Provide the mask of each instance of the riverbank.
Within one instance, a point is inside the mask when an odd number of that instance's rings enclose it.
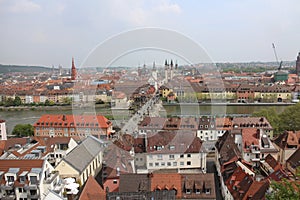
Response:
[[[163,103],[163,106],[286,106],[295,105],[295,103],[261,103],[218,103],[213,102],[209,103]]]
[[[9,106],[11,107],[0,106],[0,111],[36,111],[46,111],[65,110],[72,110],[73,108],[73,106],[71,105],[65,105],[57,106],[59,105],[54,105],[52,106]],[[109,104],[94,104],[96,105],[92,105],[96,108],[111,108]],[[84,109],[84,107],[81,108]],[[92,107],[91,105],[90,107]],[[78,109],[77,107],[76,109]]]

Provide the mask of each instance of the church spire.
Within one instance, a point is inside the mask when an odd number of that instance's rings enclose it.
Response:
[[[71,74],[71,80],[75,80],[76,79],[76,75],[77,75],[76,69],[74,61],[74,57],[72,57],[72,61]]]

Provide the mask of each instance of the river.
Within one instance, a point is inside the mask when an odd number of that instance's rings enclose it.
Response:
[[[118,121],[129,118],[129,111],[125,110],[112,110],[106,107],[101,106],[97,106],[96,108],[93,107],[76,110],[74,110],[70,107],[66,107],[48,110],[37,110],[28,109],[30,110],[8,111],[0,111],[0,119],[6,120],[6,125],[8,134],[10,134],[16,124],[34,124],[42,115],[47,114],[70,114],[95,113],[107,116],[109,118],[113,117],[118,119]],[[238,114],[244,115],[251,114],[262,109],[276,106],[276,110],[281,113],[288,105],[280,105],[282,106],[274,105],[266,105],[262,106],[248,105],[233,105],[221,106],[203,105],[199,106],[195,105],[175,105],[165,105],[164,110],[160,112],[162,116],[187,115],[211,115],[209,114],[218,115],[225,115],[223,114],[232,115]]]

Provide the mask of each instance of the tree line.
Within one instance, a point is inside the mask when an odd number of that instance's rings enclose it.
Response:
[[[253,116],[262,117],[266,117],[266,118],[274,129],[274,134],[277,135],[287,130],[288,131],[299,131],[300,129],[300,102],[296,104],[288,107],[284,109],[284,111],[280,113],[274,107],[266,109],[263,109],[257,112],[253,112]]]

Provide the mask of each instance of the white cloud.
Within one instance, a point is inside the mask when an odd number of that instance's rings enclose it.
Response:
[[[156,8],[159,12],[168,13],[173,13],[180,14],[182,11],[181,7],[178,4],[169,2],[168,1],[164,1]]]
[[[13,5],[10,7],[10,11],[17,13],[27,13],[39,11],[41,10],[41,6],[31,1],[27,0],[17,0],[19,1],[15,1]]]

